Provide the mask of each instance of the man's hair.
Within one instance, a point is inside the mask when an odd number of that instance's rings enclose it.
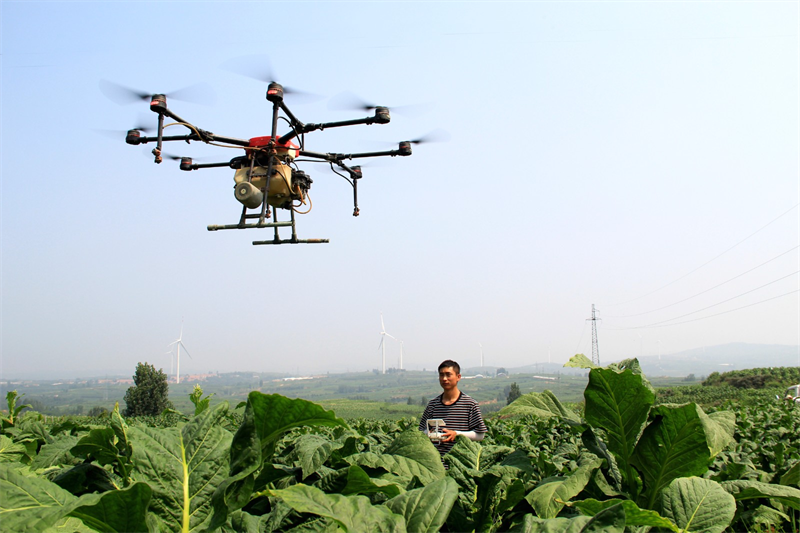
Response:
[[[437,371],[441,371],[443,368],[447,368],[450,367],[454,369],[456,374],[460,374],[460,366],[457,362],[448,359],[448,360],[443,361],[438,367]]]

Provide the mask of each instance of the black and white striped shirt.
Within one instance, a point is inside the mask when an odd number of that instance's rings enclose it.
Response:
[[[472,398],[461,391],[457,400],[450,405],[445,405],[442,401],[442,394],[428,402],[423,414],[419,427],[419,431],[426,431],[428,419],[443,419],[446,424],[444,428],[457,431],[474,431],[478,433],[486,433],[487,429],[483,420],[478,403]],[[442,456],[454,446],[454,442],[433,443]]]

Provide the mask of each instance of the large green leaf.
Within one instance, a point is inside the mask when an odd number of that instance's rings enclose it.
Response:
[[[448,476],[458,479],[470,474],[464,473],[472,470],[479,471],[485,470],[496,464],[505,464],[504,462],[515,450],[507,446],[485,445],[463,436],[458,436],[454,445],[444,458],[449,465]],[[518,454],[513,460],[518,459]]]
[[[0,522],[4,531],[12,531],[17,533],[40,532],[50,527],[72,510],[78,498],[45,478],[23,476],[6,464],[0,464]]]
[[[546,480],[531,491],[525,498],[540,518],[555,518],[567,502],[581,492],[589,481],[592,475],[603,463],[603,459],[597,458],[581,466],[566,477],[553,478]]]
[[[395,483],[381,479],[372,478],[360,467],[356,465],[351,465],[347,470],[346,483],[340,493],[344,495],[382,493],[391,498],[398,496],[404,490]]]
[[[334,450],[341,448],[343,444],[329,439],[324,436],[315,434],[305,434],[298,437],[294,442],[293,458],[297,460],[302,471],[302,478],[305,479],[310,475],[318,471],[320,468],[330,456]]]
[[[344,421],[336,417],[333,411],[327,411],[317,404],[301,399],[290,399],[277,394],[268,395],[254,391],[249,394],[243,422],[235,436],[231,453],[231,476],[250,469],[260,468],[264,461],[271,460],[277,441],[290,429],[302,426],[337,426],[348,427]]]
[[[736,506],[733,496],[715,481],[695,477],[674,479],[660,494],[661,508],[661,515],[669,519],[685,532],[722,533],[728,526],[734,517]]]
[[[800,510],[800,490],[790,486],[764,483],[756,481],[744,480],[737,480],[735,481],[727,481],[721,483],[722,488],[734,497],[738,501],[752,499],[772,499],[777,500],[786,505],[795,509]]]
[[[502,417],[507,416],[514,416],[533,415],[542,418],[556,417],[563,418],[576,422],[580,422],[580,417],[570,410],[565,408],[554,394],[550,390],[546,390],[540,393],[533,392],[521,396],[498,412],[497,415]]]
[[[615,456],[628,484],[629,491],[633,494],[638,491],[634,473],[629,461],[632,456],[638,438],[647,420],[649,411],[655,400],[655,395],[644,383],[641,375],[636,375],[629,369],[619,373],[609,369],[595,368],[590,371],[589,382],[584,392],[585,402],[585,418],[591,425],[605,429],[608,439],[608,448]]]
[[[221,427],[221,421],[227,410],[227,403],[223,403],[212,410],[208,410],[194,418],[181,428],[132,428],[127,432],[132,444],[135,469],[134,478],[148,483],[154,489],[151,509],[159,518],[167,530],[187,532],[199,530],[211,511],[211,497],[216,487],[225,480],[228,467],[228,454],[232,437],[230,433]]]
[[[638,526],[653,527],[665,529],[678,533],[681,530],[672,521],[659,515],[656,511],[651,510],[641,509],[631,500],[620,500],[616,499],[600,501],[593,499],[587,499],[574,502],[569,505],[578,509],[583,513],[589,516],[594,516],[606,509],[617,504],[621,504],[625,510],[626,522],[626,526]]]
[[[221,526],[227,522],[227,513],[245,506],[249,500],[254,489],[258,472],[264,465],[272,462],[276,443],[286,432],[296,427],[337,426],[348,428],[347,424],[341,419],[336,417],[333,411],[327,411],[317,404],[301,399],[290,399],[277,394],[269,395],[254,391],[249,394],[242,423],[233,438],[230,449],[230,471],[227,479],[217,487],[213,497],[214,505],[214,515],[211,524],[212,529]]]
[[[583,354],[579,353],[571,357],[568,362],[563,365],[565,367],[578,368],[582,368],[589,369],[598,368],[592,361]]]
[[[491,516],[491,509],[504,505],[513,500],[519,501],[524,495],[516,492],[519,487],[511,487],[511,482],[520,477],[523,472],[531,470],[530,460],[521,453],[515,453],[513,448],[502,446],[482,445],[463,436],[458,436],[455,444],[444,458],[450,467],[446,474],[455,480],[459,487],[458,498],[448,519],[448,527],[458,531],[472,530],[476,528],[475,520],[488,520]],[[496,471],[483,479],[483,473],[500,466],[514,469],[505,471],[510,474],[510,479],[502,479],[502,475]]]
[[[69,451],[78,443],[78,437],[66,435],[61,435],[52,443],[47,444],[42,447],[37,455],[33,460],[32,467],[36,469],[46,468],[66,464],[73,464],[78,462]]]
[[[130,481],[130,473],[133,468],[130,457],[130,447],[127,441],[120,441],[117,435],[117,431],[112,427],[92,429],[89,433],[80,439],[70,451],[73,456],[96,460],[100,465],[113,465],[116,473],[123,479],[126,484]]]
[[[793,485],[800,486],[800,462],[793,465],[786,473],[781,476],[780,481],[780,485]]]
[[[355,464],[365,467],[385,470],[390,473],[406,477],[416,476],[424,485],[445,477],[445,470],[439,453],[424,434],[415,428],[410,428],[398,435],[394,441],[381,454],[369,452],[349,456],[345,459],[351,464]]]
[[[99,501],[90,505],[84,505],[77,507],[70,512],[70,516],[78,518],[93,530],[108,533],[116,532],[123,533],[145,532],[149,530],[146,521],[146,516],[152,493],[151,487],[144,483],[135,483],[126,489],[115,491],[110,491],[99,495]]]
[[[407,530],[416,533],[436,533],[442,528],[458,495],[458,485],[452,478],[443,478],[423,487],[406,492],[389,500],[386,505],[393,513],[404,516]]]
[[[700,417],[701,410],[694,403],[681,406],[662,405],[654,409],[655,420],[646,428],[636,447],[631,461],[642,473],[645,483],[643,496],[644,507],[650,509],[654,508],[657,494],[673,480],[680,477],[699,476],[707,472],[710,455],[704,425]]]
[[[522,479],[524,474],[517,468],[508,466],[494,465],[487,470],[480,472],[476,478],[476,495],[471,520],[476,531],[487,532],[498,531],[501,526],[504,513],[512,508],[525,497],[525,486]]]
[[[132,452],[131,449],[127,434],[128,428],[119,410],[119,403],[117,402],[114,409],[111,414],[111,426],[117,438],[117,447],[121,454],[127,457],[130,457]]]
[[[617,504],[601,511],[593,517],[579,516],[572,518],[560,518],[542,519],[530,514],[526,515],[519,521],[513,524],[509,531],[515,533],[624,533],[626,523],[624,506]]]
[[[26,446],[20,443],[16,443],[10,438],[4,435],[0,435],[0,463],[13,463],[30,462],[30,458],[27,452]]]
[[[532,514],[527,514],[513,523],[508,531],[511,533],[579,533],[586,524],[593,519],[587,516],[579,516],[572,518],[564,518],[542,519]]]
[[[334,520],[347,532],[406,532],[404,516],[392,513],[386,506],[372,506],[368,498],[363,496],[345,496],[337,494],[327,494],[314,487],[298,484],[286,489],[270,491],[275,496],[282,500],[296,511],[302,513],[309,513]]]
[[[731,411],[718,411],[707,415],[702,409],[698,409],[701,421],[704,427],[711,456],[715,456],[731,443],[734,442],[734,435],[736,424],[736,415]]]
[[[0,521],[3,531],[12,531],[16,533],[38,532],[47,530],[57,524],[65,523],[66,517],[71,516],[80,520],[94,530],[106,532],[134,532],[147,531],[145,521],[151,490],[146,484],[140,483],[134,484],[126,490],[110,491],[100,494],[87,494],[80,497],[76,497],[49,480],[38,477],[25,477],[5,465],[0,465]]]
[[[119,490],[110,472],[95,463],[81,463],[58,474],[52,481],[62,488],[77,496],[87,493],[94,492],[103,492],[111,490]]]

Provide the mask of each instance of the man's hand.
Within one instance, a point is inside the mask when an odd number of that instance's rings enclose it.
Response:
[[[454,442],[457,436],[457,432],[454,430],[452,430],[444,428],[440,428],[440,433],[444,435],[442,442]]]

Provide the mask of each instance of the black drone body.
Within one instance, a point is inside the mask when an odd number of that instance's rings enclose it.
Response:
[[[310,199],[307,195],[313,180],[296,166],[299,157],[305,157],[307,161],[328,162],[334,172],[347,180],[353,188],[354,202],[353,216],[358,216],[357,186],[362,174],[360,166],[348,166],[344,161],[358,158],[411,155],[411,141],[400,142],[396,150],[347,154],[310,152],[304,149],[304,135],[315,130],[364,124],[386,124],[390,122],[390,109],[380,106],[374,107],[374,115],[359,119],[325,123],[302,123],[284,103],[284,89],[277,81],[268,85],[266,97],[273,105],[271,135],[244,139],[222,136],[201,129],[176,115],[167,106],[167,97],[161,93],[150,97],[150,110],[158,114],[158,134],[153,137],[143,136],[140,129],[128,130],[125,142],[134,145],[156,142],[156,146],[152,151],[156,163],[162,163],[162,144],[168,141],[200,141],[208,144],[241,147],[245,153],[226,162],[198,164],[188,157],[180,157],[180,169],[186,171],[217,167],[228,167],[235,170],[235,198],[244,206],[238,223],[226,225],[208,225],[208,231],[229,229],[274,228],[273,240],[253,241],[254,245],[273,244],[328,243],[328,239],[298,239],[295,224],[295,214],[305,214],[310,210]],[[165,116],[176,122],[166,126],[179,125],[188,128],[191,132],[184,135],[164,136]],[[289,122],[291,131],[281,136],[277,133],[279,117]],[[279,222],[272,208],[289,210],[291,220]],[[290,239],[281,239],[278,232],[280,227],[291,227],[292,235]],[[297,211],[304,204],[309,206],[306,211]],[[340,168],[344,173],[338,172],[333,166]],[[280,117],[281,110],[285,116]]]

